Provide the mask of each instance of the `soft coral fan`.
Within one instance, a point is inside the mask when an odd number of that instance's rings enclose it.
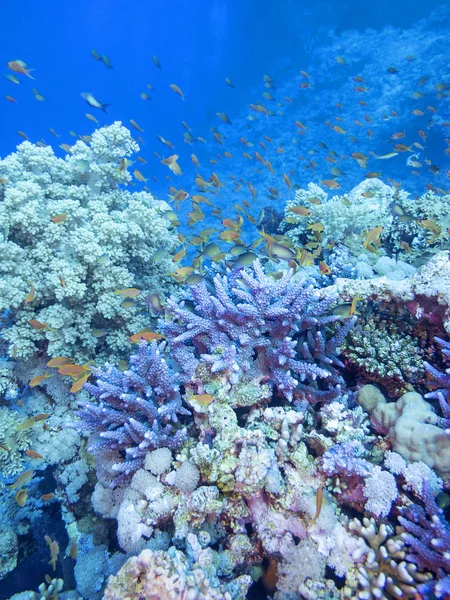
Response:
[[[178,448],[186,438],[186,430],[178,426],[178,416],[191,414],[182,404],[176,377],[162,355],[165,343],[158,345],[154,341],[150,346],[142,340],[138,352],[130,358],[130,368],[124,372],[111,365],[95,370],[96,384],[86,383],[85,388],[99,403],[82,402],[79,415],[82,421],[80,426],[95,434],[90,443],[89,450],[98,456],[99,476],[113,487],[127,479],[144,464],[146,454],[153,449],[161,447]]]
[[[314,383],[318,379],[325,379],[336,386],[336,395],[342,380],[335,368],[343,365],[336,355],[340,345],[355,322],[351,318],[327,340],[324,328],[341,318],[327,313],[335,301],[334,296],[320,299],[315,289],[300,281],[292,282],[293,270],[287,270],[278,282],[265,275],[257,259],[249,270],[233,271],[224,276],[217,275],[214,279],[214,294],[209,292],[207,285],[203,282],[191,288],[195,309],[192,313],[182,304],[178,304],[172,300],[168,301],[168,307],[173,318],[172,322],[163,321],[161,325],[169,342],[173,355],[183,370],[186,381],[194,379],[197,367],[208,365],[212,373],[227,371],[231,382],[238,383],[242,373],[250,376],[256,372],[274,383],[278,389],[288,400],[292,400],[294,391],[305,380],[314,385],[301,387],[304,395],[311,403],[322,399],[323,391]]]

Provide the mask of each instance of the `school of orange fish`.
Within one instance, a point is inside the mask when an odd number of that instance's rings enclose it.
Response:
[[[194,143],[217,145],[222,152],[203,166],[196,154],[190,153],[190,161],[201,173],[196,174],[189,191],[175,185],[173,177],[183,175],[181,153],[175,153],[173,143],[161,135],[157,135],[158,141],[173,153],[166,157],[154,150],[153,155],[171,172],[165,176],[169,182],[168,195],[173,208],[162,212],[173,227],[180,226],[181,213],[190,201],[187,217],[188,235],[179,234],[180,248],[172,258],[174,269],[169,275],[179,283],[194,285],[203,280],[205,261],[219,262],[226,259],[228,266],[241,267],[249,266],[257,256],[256,251],[269,257],[273,262],[286,261],[292,269],[316,264],[323,276],[332,272],[324,259],[324,250],[332,250],[333,244],[322,245],[323,223],[317,222],[308,225],[308,237],[303,246],[295,247],[287,236],[267,233],[262,225],[265,214],[264,208],[256,211],[257,192],[253,183],[230,174],[226,178],[220,176],[221,162],[233,160],[233,154],[224,148],[231,138],[210,126],[212,141],[193,136],[191,127],[182,120],[183,142],[190,146]],[[371,158],[386,161],[402,153],[425,150],[427,124],[416,130],[419,139],[407,145],[400,142],[406,135],[406,131],[393,131],[390,137],[393,151],[382,155],[353,151],[349,157],[331,150],[323,141],[318,143],[320,148],[328,151],[325,161],[330,164],[330,177],[319,182],[325,188],[336,190],[341,187],[337,179],[345,174],[337,163],[352,159],[365,171]],[[243,147],[242,157],[259,164],[290,191],[300,187],[292,181],[297,172],[277,173],[272,164],[274,156],[285,154],[286,148],[267,135],[256,142],[250,142],[236,132],[234,142],[239,141]],[[60,356],[48,361],[46,373],[35,377],[28,384],[34,388],[55,373],[73,378],[72,393],[79,391],[92,373],[92,364],[78,365],[71,358]],[[276,100],[273,95],[276,85],[270,76],[264,74],[262,100],[249,104],[250,112],[246,119],[252,121],[260,114],[268,119],[273,116],[285,116],[282,108],[292,103],[292,98],[285,95],[276,113],[269,108]],[[215,200],[228,185],[241,200],[234,205],[234,215],[225,216]],[[10,72],[6,76],[12,83],[19,84],[18,76],[34,79],[31,68],[22,60],[12,60],[6,64]],[[364,233],[361,239],[362,248],[377,254],[381,241],[382,225]],[[355,101],[366,108],[368,104],[361,98],[369,89],[369,84],[356,73],[353,77]],[[412,156],[408,164],[414,168],[413,174],[419,175],[426,165],[432,174],[438,174],[439,168],[426,159],[421,163]],[[135,288],[114,291],[125,298],[121,306],[132,306],[142,290]],[[163,338],[160,334],[144,329],[129,337],[130,343]],[[81,97],[92,108],[106,112],[107,105],[99,101],[90,92],[82,92]],[[314,216],[311,209],[299,205],[290,208],[293,224],[297,218]],[[145,299],[156,315],[164,311],[164,302],[154,294]],[[301,69],[299,90],[314,89],[313,76]],[[150,193],[147,182],[151,179],[135,167],[132,171],[133,179]],[[443,82],[435,82],[434,87],[437,101],[450,94],[450,86]],[[325,124],[337,135],[348,136],[352,143],[359,142],[342,127],[327,120]],[[313,176],[318,163],[311,158],[298,155],[298,160]],[[364,121],[354,120],[356,126],[366,130],[367,137],[372,138],[371,117],[365,113]],[[440,226],[429,219],[416,222],[434,235],[440,234]],[[291,128],[297,135],[308,136],[308,125],[296,119]],[[390,208],[400,219],[415,219],[394,201]],[[111,70],[113,66],[108,57],[92,50],[92,58]],[[144,147],[143,128],[131,117],[128,124],[138,133],[137,140]],[[278,200],[281,191],[272,183],[267,188],[268,200]],[[418,99],[425,95],[419,90],[430,78],[422,76],[412,97]],[[218,119],[233,129],[233,123],[225,112],[216,112]],[[134,162],[123,158],[116,167],[122,172],[130,168]],[[171,83],[169,89],[184,101],[186,96],[177,84]],[[30,319],[29,326],[39,330],[49,329],[49,325]],[[447,191],[428,182],[425,187],[444,196]],[[344,105],[335,103],[340,112],[334,119],[343,124]],[[218,221],[217,226],[204,227],[200,225],[207,217]],[[64,223],[68,214],[63,213],[50,218],[55,223]],[[381,178],[381,171],[364,172],[366,178]],[[24,303],[31,302],[35,296],[34,286],[30,282],[30,291]],[[72,131],[71,135],[89,144],[92,136],[78,135]],[[413,109],[413,117],[426,118],[425,110]],[[46,101],[45,97],[33,87],[33,93],[37,101]],[[100,121],[90,113],[86,113],[86,118],[97,126]],[[336,56],[336,65],[347,66],[344,56]],[[394,110],[383,118],[395,120],[400,115]],[[68,153],[72,152],[69,144],[62,143],[59,148]],[[445,156],[450,156],[450,139],[446,138]],[[387,178],[388,183],[398,190],[402,184]],[[437,115],[437,109],[430,105],[425,109],[432,115]],[[143,165],[149,164],[143,156],[137,155],[137,161]],[[225,78],[224,86],[235,87],[231,78]],[[162,68],[157,56],[152,56],[156,69]],[[151,98],[147,91],[139,95],[144,102]],[[350,314],[355,314],[357,297],[350,307]],[[387,67],[387,73],[394,75],[399,72],[393,67]],[[312,205],[322,202],[316,197],[308,199]],[[92,334],[99,337],[107,333],[99,329]],[[8,94],[5,100],[14,104],[16,99]],[[190,265],[176,266],[189,257]],[[270,274],[276,279],[282,275],[281,270]],[[29,139],[24,131],[18,131],[19,137]],[[61,137],[52,127],[49,132],[56,137]],[[244,238],[247,233],[253,241],[247,244]],[[35,423],[30,420],[21,426],[31,426]],[[154,92],[155,88],[148,83],[147,90]],[[450,122],[444,120],[443,127],[450,127]],[[19,494],[18,503],[27,501]],[[407,56],[405,61],[413,61],[415,57]],[[258,164],[254,173],[262,173]],[[307,153],[312,155],[317,151],[312,148]],[[40,139],[38,146],[48,145]],[[366,191],[365,196],[370,198],[372,193]],[[158,184],[155,174],[150,176]],[[450,169],[445,173],[450,179]]]

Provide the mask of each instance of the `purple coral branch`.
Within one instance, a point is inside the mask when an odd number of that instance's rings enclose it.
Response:
[[[301,281],[292,282],[293,270],[286,271],[281,280],[276,281],[265,274],[260,263],[256,259],[251,269],[229,272],[225,276],[217,275],[214,279],[214,294],[209,293],[205,281],[190,288],[195,307],[195,312],[188,311],[183,304],[169,299],[168,308],[174,318],[171,322],[161,321],[161,325],[174,357],[179,362],[185,381],[192,379],[199,364],[210,364],[212,372],[228,372],[231,383],[235,381],[238,371],[244,374],[256,369],[266,378],[271,381],[290,402],[299,384],[307,380],[317,390],[317,379],[326,380],[330,386],[341,384],[342,380],[333,366],[342,367],[337,355],[340,344],[357,319],[350,319],[342,327],[337,327],[334,337],[326,339],[325,327],[341,319],[327,313],[336,299],[332,297],[321,299],[314,287]]]
[[[178,428],[179,416],[190,415],[189,411],[183,407],[176,373],[172,372],[162,354],[165,349],[165,343],[158,344],[141,341],[137,354],[130,357],[130,367],[125,373],[110,365],[103,369],[96,369],[94,373],[96,380],[95,384],[88,383],[85,387],[98,403],[81,402],[79,414],[82,420],[78,428],[86,429],[94,434],[91,438],[88,449],[106,462],[112,458],[110,487],[114,487],[127,478],[143,465],[146,453],[150,450],[160,447],[178,448],[188,436],[185,428]]]
[[[401,515],[397,518],[406,531],[401,536],[409,547],[410,552],[407,556],[407,560],[415,564],[420,568],[426,569],[436,574],[439,580],[448,580],[450,575],[450,526],[446,521],[442,510],[437,505],[429,483],[425,482],[423,487],[422,496],[424,507],[414,504],[401,508]]]

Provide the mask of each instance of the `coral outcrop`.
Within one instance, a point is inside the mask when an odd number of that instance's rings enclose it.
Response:
[[[147,192],[130,192],[123,187],[131,182],[131,177],[126,168],[126,159],[139,149],[129,131],[117,122],[112,125],[95,131],[89,144],[80,140],[72,147],[64,160],[56,157],[49,146],[39,147],[27,141],[21,144],[15,153],[0,161],[0,177],[3,182],[3,198],[0,204],[0,221],[2,228],[0,243],[0,311],[10,309],[13,323],[2,331],[3,338],[9,342],[9,355],[18,358],[29,357],[39,349],[54,357],[60,355],[71,356],[81,363],[93,358],[100,363],[110,359],[117,360],[129,351],[128,337],[148,324],[148,311],[144,303],[132,302],[115,291],[134,287],[140,289],[142,298],[150,293],[168,294],[175,288],[163,280],[170,267],[170,254],[178,245],[177,234],[161,212],[170,207],[165,203],[157,201]],[[156,262],[154,255],[162,249],[163,253]]]

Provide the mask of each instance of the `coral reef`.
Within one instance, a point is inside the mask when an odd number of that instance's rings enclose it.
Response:
[[[406,557],[409,562],[421,569],[426,569],[434,573],[440,582],[427,583],[422,586],[418,586],[419,591],[425,591],[429,594],[434,593],[436,598],[445,598],[450,596],[450,526],[443,516],[443,511],[437,505],[430,487],[426,482],[422,493],[424,507],[417,504],[402,507],[399,521],[406,531],[401,534],[409,552]]]
[[[13,476],[24,470],[24,453],[31,447],[31,435],[28,428],[20,429],[20,427],[25,421],[18,412],[4,407],[0,407],[0,476],[7,477]]]
[[[240,576],[226,584],[221,584],[216,574],[217,569],[218,553],[208,548],[203,548],[198,538],[193,534],[189,534],[186,539],[187,545],[187,550],[185,554],[172,546],[167,551],[161,550],[154,551],[147,549],[142,551],[139,556],[130,558],[116,576],[111,576],[104,594],[104,600],[122,600],[126,597],[130,600],[137,600],[141,598],[157,598],[161,600],[172,600],[184,598],[195,598],[199,600],[238,600],[244,598],[251,583],[251,578],[247,575]]]
[[[170,206],[143,192],[130,193],[122,187],[131,181],[131,175],[120,164],[139,149],[128,131],[117,122],[93,133],[90,145],[80,140],[71,148],[65,160],[56,157],[49,146],[41,147],[25,142],[18,147],[17,152],[0,161],[0,177],[4,180],[3,199],[0,203],[0,221],[4,230],[0,244],[0,311],[10,309],[13,323],[2,330],[2,338],[9,342],[9,355],[24,359],[42,349],[50,356],[69,355],[81,363],[93,358],[99,363],[112,359],[117,360],[128,352],[130,335],[148,325],[148,312],[144,304],[128,302],[116,290],[134,287],[140,289],[142,297],[150,293],[167,294],[174,291],[174,284],[166,283],[164,277],[169,270],[170,254],[178,245],[176,233],[162,212]],[[155,262],[152,258],[162,247],[166,253]]]
[[[275,281],[264,273],[258,260],[252,264],[252,271],[235,271],[223,276],[217,275],[214,279],[215,295],[210,294],[204,282],[191,288],[195,308],[193,312],[172,300],[168,300],[168,308],[174,320],[162,322],[161,327],[170,345],[171,352],[183,371],[186,381],[192,380],[199,369],[209,370],[212,375],[226,371],[230,382],[235,384],[242,378],[265,377],[274,383],[278,391],[290,401],[296,389],[313,404],[330,395],[330,384],[338,386],[342,381],[335,368],[343,366],[337,356],[340,344],[354,324],[354,319],[347,320],[327,341],[325,327],[342,319],[328,313],[336,299],[331,295],[319,301],[317,292],[302,281],[292,282],[292,270],[286,271],[280,281]],[[317,379],[325,381],[325,390],[319,389]],[[297,386],[305,380],[311,385]]]
[[[385,276],[367,280],[343,279],[338,279],[334,285],[319,291],[322,296],[335,294],[345,301],[351,301],[355,296],[359,296],[362,300],[375,300],[407,308],[413,317],[428,326],[443,326],[446,332],[450,332],[450,264],[447,251],[439,251],[433,257],[414,274],[402,280],[394,281]]]
[[[372,178],[363,181],[348,193],[331,197],[316,184],[310,183],[307,189],[297,190],[293,199],[287,201],[285,212],[285,219],[281,227],[297,247],[311,235],[308,226],[319,221],[323,226],[323,241],[346,245],[356,257],[363,252],[361,236],[376,227],[382,227],[380,238],[381,252],[394,252],[407,262],[416,262],[419,258],[421,265],[438,250],[446,247],[449,243],[450,209],[448,196],[439,196],[432,191],[428,191],[420,197],[413,198],[406,192],[385,184],[380,179]],[[290,210],[296,206],[304,206],[309,212],[304,217]]]
[[[164,343],[159,346],[154,342],[149,346],[145,341],[141,341],[138,353],[130,358],[130,368],[124,372],[109,364],[105,369],[95,369],[96,385],[88,383],[84,387],[97,400],[96,404],[85,402],[80,403],[82,409],[79,414],[82,420],[79,429],[95,433],[89,445],[89,451],[98,455],[98,464],[101,471],[100,478],[114,487],[141,468],[149,451],[162,446],[175,449],[181,445],[186,438],[186,429],[177,427],[179,415],[190,415],[189,411],[182,406],[177,378],[168,365],[164,357]]]
[[[316,184],[310,183],[306,190],[297,190],[293,199],[286,202],[285,217],[297,222],[294,229],[287,230],[286,234],[298,245],[306,233],[308,225],[315,222],[321,222],[324,226],[323,237],[325,242],[332,240],[336,243],[345,243],[352,251],[361,248],[361,242],[358,238],[365,230],[369,230],[379,225],[389,228],[394,218],[390,215],[389,206],[394,198],[395,190],[377,179],[364,180],[349,193],[343,196],[336,195],[329,199],[328,194]],[[298,205],[306,207],[312,214],[305,217],[296,215],[289,209]],[[367,192],[374,195],[366,199],[363,194]],[[316,200],[311,202],[311,198],[321,200],[319,205]]]
[[[421,395],[415,392],[408,392],[403,395],[395,402],[387,402],[381,392],[373,386],[367,385],[360,389],[357,401],[370,413],[372,422],[377,430],[383,434],[388,434],[393,450],[401,455],[406,461],[422,461],[437,472],[445,481],[450,477],[450,440],[441,426],[443,420],[435,412],[431,404],[425,401]]]
[[[354,328],[350,331],[342,348],[342,352],[346,359],[346,366],[351,367],[363,381],[375,382],[381,385],[391,397],[397,397],[408,391],[412,391],[417,380],[422,373],[423,365],[420,349],[415,337],[411,335],[413,327],[407,327],[405,318],[401,323],[401,327],[394,322],[384,318],[379,313],[366,318],[362,317]]]

